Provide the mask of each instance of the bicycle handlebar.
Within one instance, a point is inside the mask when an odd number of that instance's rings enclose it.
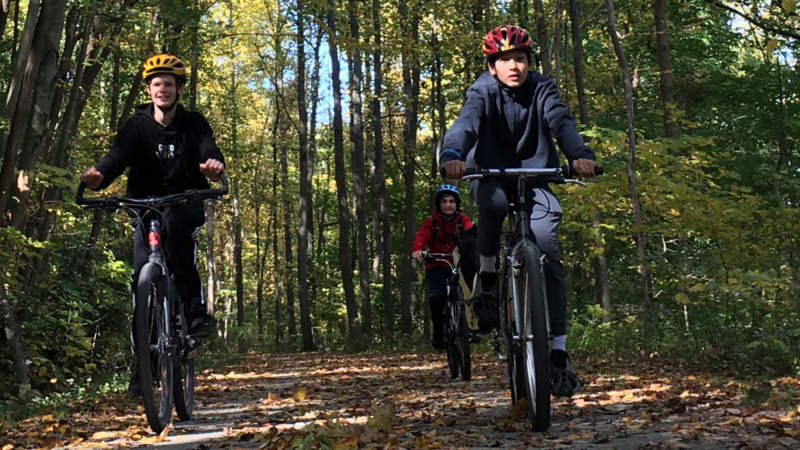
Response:
[[[571,167],[567,165],[557,168],[513,168],[497,169],[479,168],[475,167],[467,168],[465,173],[462,177],[463,180],[480,179],[488,176],[503,177],[531,177],[529,178],[553,176],[553,179],[547,181],[561,184],[572,181],[570,177],[575,176]],[[595,175],[601,175],[605,172],[602,166],[595,166]],[[446,177],[446,172],[440,167],[440,174],[443,178]]]
[[[83,196],[86,186],[83,182],[80,182],[76,196],[76,203],[90,208],[95,207],[117,208],[127,206],[152,206],[174,203],[190,199],[204,199],[217,198],[228,194],[228,187],[227,178],[224,173],[220,173],[220,178],[221,188],[197,189],[191,189],[183,192],[157,197],[140,198],[120,197],[115,196],[87,198]]]

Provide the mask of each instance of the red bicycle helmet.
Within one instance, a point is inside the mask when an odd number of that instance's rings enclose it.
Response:
[[[529,55],[532,48],[532,43],[528,32],[523,28],[513,25],[505,25],[496,27],[487,33],[483,41],[483,54],[486,59],[493,60],[502,53],[513,50],[520,49],[525,50]]]

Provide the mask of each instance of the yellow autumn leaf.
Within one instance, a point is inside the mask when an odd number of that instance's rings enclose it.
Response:
[[[305,400],[307,397],[307,391],[304,389],[300,389],[293,395],[293,399],[300,401],[301,400]]]
[[[673,208],[669,210],[669,214],[676,217],[679,216],[680,216],[681,213],[677,210]]]
[[[697,283],[689,289],[691,292],[695,293],[700,292],[704,290],[704,284],[702,283]]]
[[[770,54],[777,48],[778,42],[778,41],[774,39],[770,39],[768,42],[766,49],[766,53],[770,53]]]
[[[791,13],[796,5],[796,4],[795,0],[783,0],[782,2],[782,6],[783,10],[787,13]]]
[[[683,293],[679,293],[675,295],[675,299],[676,303],[683,305],[685,305],[689,303],[689,299],[687,295]]]

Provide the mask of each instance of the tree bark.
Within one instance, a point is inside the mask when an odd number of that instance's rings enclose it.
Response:
[[[310,176],[308,164],[307,143],[307,119],[305,96],[305,45],[304,4],[303,0],[297,0],[296,6],[297,22],[297,34],[296,38],[297,54],[297,81],[298,121],[298,137],[301,179],[300,184],[300,216],[298,250],[298,283],[300,294],[300,315],[303,350],[310,351],[315,349],[310,311],[311,311],[311,298],[309,294],[308,277],[308,245],[309,241],[308,237],[311,233],[312,220],[311,216],[312,212]],[[290,309],[289,314],[293,314]]]
[[[642,303],[645,308],[649,308],[652,302],[652,278],[647,264],[645,235],[641,230],[643,215],[637,192],[636,157],[635,111],[633,101],[633,90],[627,60],[616,29],[613,0],[606,0],[609,34],[611,38],[620,68],[624,86],[627,117],[628,139],[628,154],[627,173],[633,213],[634,227],[634,237],[641,276],[642,290]]]
[[[381,279],[383,285],[381,293],[381,303],[383,307],[383,334],[384,342],[391,342],[393,335],[393,315],[394,303],[392,293],[392,264],[391,260],[392,248],[390,218],[387,209],[387,192],[384,171],[384,157],[381,109],[382,85],[383,80],[382,69],[380,6],[380,0],[372,0],[372,19],[374,34],[374,50],[372,54],[374,75],[373,76],[374,89],[372,103],[372,107],[374,134],[374,194],[376,198],[380,226],[376,228],[376,236],[375,243],[381,250],[375,254],[380,255],[380,262],[382,269]]]
[[[677,124],[675,118],[675,101],[673,88],[669,46],[669,38],[667,28],[667,0],[654,0],[654,13],[656,33],[656,51],[660,74],[660,93],[663,110],[663,115],[664,135],[668,138],[673,138],[677,136]]]
[[[343,128],[341,97],[340,65],[338,58],[338,47],[336,33],[336,14],[334,0],[328,0],[328,8],[329,46],[331,62],[331,72],[333,96],[333,114],[335,176],[337,192],[339,229],[339,243],[338,247],[339,265],[344,290],[348,329],[351,342],[355,342],[359,337],[358,309],[356,303],[354,290],[350,244],[350,215],[347,196],[348,190],[344,157]]]
[[[356,12],[361,6],[357,0],[349,0],[350,34],[354,44],[350,48],[352,70],[350,72],[350,105],[351,117],[350,136],[352,144],[351,155],[351,170],[353,174],[353,183],[356,247],[357,249],[359,288],[359,298],[361,321],[360,325],[361,339],[360,343],[351,343],[361,345],[368,344],[371,331],[370,272],[367,239],[365,162],[363,113],[361,92],[363,75],[361,51],[358,46],[360,35]]]
[[[584,124],[588,123],[589,119],[588,107],[584,84],[583,61],[583,52],[581,27],[580,0],[569,0],[569,10],[571,26],[571,32],[573,48],[573,60],[577,97],[579,105],[579,114],[580,122]]]
[[[418,56],[416,52],[416,44],[418,40],[418,29],[419,17],[414,7],[401,1],[399,9],[404,46],[405,50],[402,55],[402,68],[403,92],[405,100],[403,140],[404,158],[403,168],[405,193],[403,255],[410,255],[413,238],[416,231],[415,202],[415,173],[416,163],[415,159],[417,131],[419,87],[420,73]],[[400,332],[406,335],[410,335],[412,331],[412,311],[414,302],[412,288],[412,282],[415,277],[410,258],[400,258],[401,276],[401,307]]]
[[[547,32],[547,21],[542,0],[534,0],[534,9],[536,26],[537,40],[539,47],[539,54],[542,66],[541,71],[543,76],[550,77],[552,72],[550,50]]]
[[[4,335],[9,347],[14,367],[15,377],[21,391],[24,391],[30,387],[30,375],[26,360],[23,343],[19,333],[19,329],[13,309],[8,299],[7,290],[6,286],[0,284],[0,317],[2,319]]]

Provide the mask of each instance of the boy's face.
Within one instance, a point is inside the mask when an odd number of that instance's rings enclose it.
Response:
[[[154,105],[161,108],[169,108],[176,100],[178,95],[183,92],[183,86],[178,87],[176,77],[170,74],[155,75],[147,84],[146,89]]]
[[[443,195],[440,200],[439,206],[441,212],[445,215],[451,215],[455,213],[457,208],[457,203],[455,197],[451,195]]]
[[[495,62],[489,62],[488,66],[490,73],[498,79],[501,83],[510,88],[515,88],[520,86],[526,81],[530,67],[526,50],[518,49],[506,52],[500,55]]]

